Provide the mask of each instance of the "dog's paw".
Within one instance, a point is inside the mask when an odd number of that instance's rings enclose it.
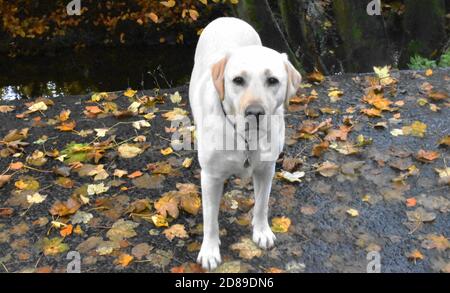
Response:
[[[267,249],[273,247],[276,239],[276,237],[268,225],[267,227],[263,229],[259,229],[255,228],[253,230],[253,240],[260,248]]]
[[[210,271],[212,271],[218,267],[221,262],[220,250],[218,245],[216,246],[205,246],[203,244],[197,259],[197,263],[201,264],[203,269]]]

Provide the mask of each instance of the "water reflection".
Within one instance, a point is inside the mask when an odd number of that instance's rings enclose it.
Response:
[[[166,46],[156,46],[158,47],[146,48],[88,49],[78,53],[68,52],[57,52],[53,56],[20,58],[15,59],[0,57],[0,99],[8,100],[24,98],[34,98],[40,96],[53,97],[84,94],[96,91],[114,91],[123,90],[129,87],[136,89],[166,88],[186,83],[192,68],[192,63],[194,51],[194,47]]]

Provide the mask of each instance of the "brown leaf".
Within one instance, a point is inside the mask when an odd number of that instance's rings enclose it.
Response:
[[[322,153],[328,150],[330,143],[328,141],[324,141],[319,144],[315,144],[312,149],[312,155],[316,157],[321,157]]]
[[[441,92],[430,92],[428,95],[429,98],[434,101],[441,101],[445,100],[449,98],[449,95],[447,93]]]
[[[178,206],[179,202],[178,198],[176,197],[174,192],[168,192],[163,195],[158,201],[154,203],[154,206],[158,213],[165,217],[167,217],[167,213],[168,214],[174,218],[177,218],[179,214]]]
[[[440,157],[440,154],[438,152],[434,151],[428,151],[421,149],[416,155],[416,159],[422,162],[429,163],[433,162],[435,160]]]
[[[81,204],[75,199],[71,197],[66,202],[62,202],[58,200],[53,204],[49,211],[52,215],[57,216],[55,215],[61,216],[65,216],[73,214],[81,207]]]
[[[0,188],[2,187],[10,180],[12,176],[10,175],[0,175]]]
[[[338,172],[339,170],[339,166],[331,162],[327,161],[323,163],[315,170],[318,172],[323,176],[326,177],[331,177],[335,176]]]

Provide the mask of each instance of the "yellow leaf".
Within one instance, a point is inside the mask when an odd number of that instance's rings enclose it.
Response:
[[[134,97],[137,92],[137,91],[134,90],[130,88],[128,89],[124,92],[124,96],[131,98]]]
[[[424,258],[423,254],[419,251],[416,249],[414,250],[408,255],[408,259],[414,261],[419,260],[423,260]]]
[[[158,15],[152,12],[151,11],[148,15],[148,16],[154,23],[158,23],[159,18]]]
[[[128,254],[124,253],[123,253],[116,259],[115,264],[117,264],[123,267],[125,267],[129,265],[130,263],[134,258],[134,257]]]
[[[285,217],[277,217],[272,219],[272,226],[271,228],[273,232],[280,233],[286,233],[288,230],[291,224],[291,220],[289,218]]]
[[[375,67],[373,68],[375,73],[379,79],[382,79],[390,77],[389,68],[390,67],[386,66],[384,67]]]
[[[36,103],[29,107],[28,109],[31,113],[33,112],[40,111],[44,111],[48,109],[47,105],[43,102],[42,101],[37,103]]]
[[[94,93],[91,97],[91,101],[96,102],[98,102],[107,97],[108,97],[108,93],[104,92],[100,92],[102,93]]]
[[[185,158],[182,164],[182,165],[184,168],[188,168],[192,165],[193,159],[191,158]]]
[[[415,121],[409,126],[405,126],[402,128],[404,136],[405,135],[411,135],[417,137],[424,137],[427,129],[427,125],[419,121]]]
[[[160,1],[160,4],[164,5],[166,7],[170,8],[174,7],[176,3],[175,0],[169,0],[167,1]]]
[[[359,212],[355,209],[349,209],[345,212],[352,217],[355,217],[359,216]]]
[[[173,153],[173,149],[170,147],[169,147],[165,149],[161,149],[161,154],[165,156],[169,155]]]
[[[199,15],[199,14],[196,10],[192,9],[189,9],[189,14],[192,20],[193,19],[195,22],[198,19]]]
[[[167,221],[166,217],[165,217],[161,215],[157,214],[158,215],[153,215],[151,218],[153,222],[156,227],[167,227],[169,226]]]

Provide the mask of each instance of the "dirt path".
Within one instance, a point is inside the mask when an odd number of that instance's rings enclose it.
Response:
[[[305,172],[300,182],[290,182],[281,177],[275,178],[270,205],[270,215],[278,240],[276,248],[261,252],[250,240],[251,185],[233,177],[229,180],[221,209],[222,255],[225,264],[218,271],[245,272],[366,272],[369,259],[376,262],[379,256],[382,272],[450,272],[450,220],[449,155],[450,115],[448,94],[450,90],[450,70],[436,70],[430,77],[423,72],[393,72],[386,86],[371,88],[377,93],[382,88],[384,93],[362,101],[369,87],[365,76],[344,75],[327,78],[319,85],[303,88],[304,96],[294,100],[287,114],[287,147],[276,171]],[[15,106],[13,111],[0,114],[0,175],[0,265],[0,271],[16,271],[65,272],[70,261],[66,259],[69,251],[80,252],[82,272],[140,272],[199,271],[194,263],[201,241],[201,211],[199,207],[199,168],[194,151],[183,151],[167,154],[172,131],[168,119],[176,107],[189,111],[187,86],[160,92],[139,92],[131,99],[121,93],[99,97],[99,102],[91,102],[91,96],[58,98],[46,107],[34,102],[40,110],[20,118],[27,109],[26,101],[0,102],[2,106]],[[174,104],[169,96],[178,90],[182,97],[181,104]],[[142,113],[125,112],[139,96],[141,103],[134,104]],[[63,152],[71,142],[81,143],[68,154]],[[84,165],[67,162],[71,157],[73,161],[86,158]],[[141,129],[132,126],[134,121],[145,121],[151,124],[141,123]],[[382,117],[369,117],[381,110]],[[144,95],[161,98],[145,100]],[[27,142],[22,151],[19,142]],[[189,167],[186,158],[194,158]],[[372,109],[363,115],[361,109]],[[66,131],[54,128],[63,125]],[[17,133],[7,136],[15,128]]]

